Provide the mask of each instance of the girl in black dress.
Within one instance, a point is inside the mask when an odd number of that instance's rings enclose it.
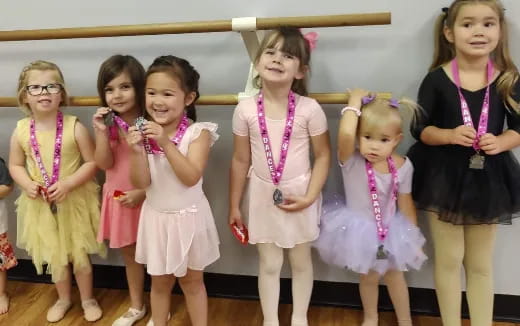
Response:
[[[419,209],[426,211],[432,233],[435,255],[435,282],[443,326],[461,326],[460,314],[461,298],[460,270],[464,264],[467,284],[467,295],[472,326],[488,326],[492,324],[493,304],[493,288],[492,259],[495,240],[496,224],[511,224],[511,219],[520,214],[520,165],[510,150],[520,145],[520,86],[517,69],[509,56],[507,27],[501,2],[495,0],[455,0],[439,17],[436,29],[436,47],[433,63],[419,90],[419,103],[424,109],[424,114],[418,118],[412,128],[412,134],[418,141],[410,150],[408,154],[415,167],[413,195]]]

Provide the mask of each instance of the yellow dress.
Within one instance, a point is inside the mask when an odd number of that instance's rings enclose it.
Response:
[[[17,245],[27,251],[32,258],[38,274],[43,274],[43,265],[47,264],[47,273],[51,274],[54,282],[59,281],[63,274],[63,269],[72,261],[75,270],[80,270],[89,265],[88,254],[95,254],[106,255],[106,247],[96,241],[100,214],[98,190],[98,185],[92,180],[71,191],[62,202],[57,204],[57,214],[53,216],[49,204],[40,197],[31,200],[24,191],[17,200]],[[69,115],[64,115],[64,125],[59,180],[74,173],[82,164],[82,158],[74,136],[74,129],[77,118]],[[18,121],[16,131],[18,140],[26,155],[26,168],[30,177],[43,185],[43,180],[30,145],[30,117]],[[55,139],[55,129],[46,131],[35,131],[45,169],[51,179]]]

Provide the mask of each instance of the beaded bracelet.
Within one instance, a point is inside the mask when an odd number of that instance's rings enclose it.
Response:
[[[342,115],[347,111],[352,111],[359,117],[361,114],[361,110],[355,107],[354,107],[346,106],[348,107],[344,107],[341,111],[341,115]]]

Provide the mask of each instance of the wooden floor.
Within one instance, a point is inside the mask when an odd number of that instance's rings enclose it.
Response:
[[[89,323],[84,320],[76,288],[73,298],[74,305],[61,322],[52,324],[46,322],[46,312],[56,299],[56,293],[53,285],[9,281],[8,291],[11,297],[10,313],[0,316],[0,326],[41,326],[45,325],[64,326],[79,326],[83,325],[110,326],[117,317],[126,311],[129,305],[128,292],[123,290],[95,289],[96,297],[104,310],[104,317],[96,323]],[[259,301],[252,301],[210,298],[209,303],[209,326],[261,326],[262,317]],[[361,311],[336,308],[312,306],[309,311],[309,325],[314,326],[352,326],[361,324],[362,316]],[[189,319],[182,296],[175,295],[172,304],[172,318],[168,326],[190,326]],[[414,326],[428,326],[441,325],[439,318],[426,316],[414,316]],[[290,326],[291,305],[280,305],[280,326]],[[380,326],[397,325],[393,313],[382,313],[380,317]],[[493,326],[511,326],[520,324],[504,323],[497,323]],[[134,326],[145,326],[148,316]],[[469,321],[465,320],[463,326],[469,326]]]

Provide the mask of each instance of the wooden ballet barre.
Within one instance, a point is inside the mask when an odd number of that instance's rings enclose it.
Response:
[[[220,95],[204,95],[199,98],[196,103],[198,105],[236,105],[238,102],[238,95],[234,94],[222,94]],[[315,99],[322,104],[346,104],[349,96],[345,93],[312,93],[308,96]],[[72,107],[87,107],[100,106],[101,102],[97,96],[91,96],[87,97],[70,97],[69,106]],[[16,97],[0,97],[0,107],[17,107]],[[384,98],[390,98],[392,93],[378,93],[377,95]]]
[[[154,24],[126,25],[48,29],[28,30],[0,31],[0,41],[46,40],[55,39],[92,38],[103,37],[134,36],[145,35],[175,34],[221,32],[232,31],[232,19],[223,20]],[[354,14],[290,17],[266,18],[256,18],[256,22],[257,30],[266,30],[273,29],[282,25],[286,25],[305,28],[320,27],[354,26],[373,25],[385,25],[391,23],[391,15],[388,11],[383,13]]]

